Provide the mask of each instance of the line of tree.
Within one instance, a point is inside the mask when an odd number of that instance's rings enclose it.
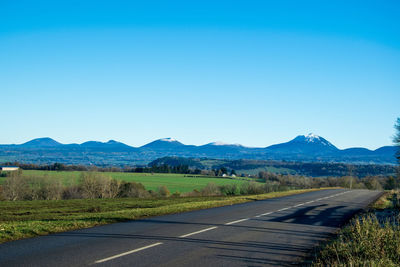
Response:
[[[107,175],[97,172],[82,172],[80,179],[76,184],[70,185],[66,185],[62,183],[61,178],[36,175],[22,175],[22,170],[10,172],[3,183],[0,187],[0,199],[13,201],[20,200],[48,200],[71,199],[84,199],[107,198],[127,198],[125,197],[136,198],[167,197],[171,194],[165,186],[160,186],[157,191],[147,190],[141,183],[121,181],[114,179]]]
[[[258,175],[259,181],[263,181],[266,183],[275,182],[281,185],[286,185],[291,186],[297,188],[307,188],[330,187],[340,187],[353,189],[386,190],[390,190],[398,188],[399,184],[397,179],[393,176],[370,176],[361,178],[353,176],[329,177],[312,177],[293,175],[287,175],[277,174],[266,172],[261,171]]]
[[[54,177],[31,175],[23,175],[21,170],[9,173],[4,182],[0,187],[0,199],[12,201],[23,200],[48,200],[71,199],[121,198],[143,198],[188,197],[213,196],[222,196],[245,195],[258,194],[295,189],[295,187],[287,184],[282,186],[277,182],[269,182],[264,184],[253,182],[249,182],[240,184],[216,185],[212,183],[207,184],[203,189],[184,193],[177,192],[171,193],[166,186],[161,185],[156,191],[148,190],[140,183],[120,181],[112,178],[105,174],[97,172],[82,172],[81,176],[77,184],[71,185],[66,185],[62,184],[61,179]]]
[[[394,177],[374,177],[360,178],[349,176],[334,178],[319,178],[289,175],[281,175],[264,172],[259,173],[258,178],[261,183],[253,181],[240,184],[235,184],[217,185],[210,183],[202,189],[184,193],[177,192],[171,193],[166,186],[160,185],[159,189],[154,191],[146,189],[141,183],[121,181],[112,178],[106,174],[98,172],[82,172],[80,179],[76,184],[70,185],[63,184],[61,179],[44,175],[22,175],[22,170],[9,173],[4,182],[0,187],[0,199],[7,200],[45,200],[95,198],[142,198],[177,197],[220,196],[245,195],[258,194],[295,189],[305,189],[325,187],[341,187],[355,189],[368,189],[372,190],[393,189],[398,186],[397,181]]]

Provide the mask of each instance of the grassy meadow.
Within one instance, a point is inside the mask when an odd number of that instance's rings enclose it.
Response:
[[[320,189],[305,189],[246,196],[191,197],[163,198],[140,199],[136,198],[102,199],[88,199],[54,200],[12,201],[0,201],[0,243],[18,239],[90,227],[98,225],[142,218],[153,216],[169,214],[241,203],[314,191]]]
[[[112,172],[102,172],[102,174],[109,176],[112,178],[129,182],[138,182],[143,184],[147,190],[156,190],[161,186],[165,185],[171,193],[176,192],[184,193],[193,191],[195,189],[200,190],[210,183],[213,183],[218,186],[219,185],[235,184],[239,185],[246,182],[246,179],[238,178],[210,177],[206,176],[196,175],[172,174],[154,173],[155,174],[147,173],[134,173]],[[71,185],[76,184],[81,176],[81,171],[50,171],[28,170],[23,170],[23,176],[47,176],[56,179],[61,179],[64,185]],[[4,181],[5,177],[0,177],[0,184]]]

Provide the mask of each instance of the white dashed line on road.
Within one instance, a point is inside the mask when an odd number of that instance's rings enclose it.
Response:
[[[273,212],[269,212],[255,216],[253,216],[257,218],[271,214],[275,212],[278,212],[286,210],[292,208],[294,208],[308,204],[310,204],[314,202],[319,201],[326,199],[328,199],[334,197],[350,192],[351,191],[347,191],[340,193],[325,197],[320,198],[306,202],[302,203],[289,207],[283,208]],[[234,222],[240,222],[241,220]]]
[[[103,259],[93,262],[96,263],[94,264],[101,263],[117,258],[131,254],[137,252],[153,247],[163,244],[162,242],[158,242],[144,247],[139,248],[129,251],[113,256]]]
[[[119,254],[110,257],[95,261],[94,264],[102,263],[111,260],[124,256],[144,250],[150,248],[163,244],[162,242],[159,242],[143,247],[132,250]],[[301,206],[308,204],[310,204],[316,201],[320,201],[326,199],[342,195],[351,191],[347,191],[333,195],[302,203],[289,207],[283,208],[279,210],[265,213],[255,216],[256,217],[266,216],[271,214],[275,212],[278,212]],[[179,238],[183,238],[198,234],[218,228],[219,227],[216,226],[208,228],[205,229],[190,233],[179,236]],[[250,219],[251,218],[246,218],[242,219],[225,223],[225,225],[230,225],[246,221]]]
[[[244,218],[246,219],[242,219],[230,222],[224,224],[226,225],[230,225],[245,221],[249,220],[249,218]]]
[[[179,236],[179,238],[183,238],[191,236],[197,234],[208,231],[218,228],[219,227],[213,226],[215,227],[212,227],[201,230],[194,232]]]

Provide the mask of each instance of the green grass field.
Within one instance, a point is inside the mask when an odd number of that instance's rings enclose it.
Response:
[[[149,173],[133,173],[111,172],[102,173],[118,180],[139,182],[143,184],[147,190],[157,190],[159,186],[165,185],[170,191],[172,193],[177,191],[183,193],[192,191],[195,189],[200,190],[205,187],[209,183],[213,183],[217,185],[236,184],[246,183],[246,181],[239,178],[235,179],[232,179],[220,177],[211,177],[176,174],[161,174],[157,173],[153,174]],[[52,178],[61,179],[65,185],[69,185],[77,183],[82,173],[78,171],[48,171],[24,170],[22,175],[29,176],[44,176],[46,175]],[[4,181],[5,177],[0,177],[0,184]]]

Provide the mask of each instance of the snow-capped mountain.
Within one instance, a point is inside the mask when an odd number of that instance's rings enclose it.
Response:
[[[298,154],[311,155],[318,155],[330,153],[335,152],[339,150],[332,144],[324,138],[317,135],[311,133],[307,135],[300,135],[288,142],[274,145],[268,147],[265,149],[271,153],[286,154],[295,154],[300,155]]]
[[[298,143],[311,145],[315,146],[315,145],[319,146],[323,146],[335,149],[337,149],[334,145],[322,137],[314,134],[312,133],[311,133],[307,135],[300,135],[291,141],[290,142],[294,143]]]
[[[234,146],[238,147],[243,145],[239,144],[230,144],[219,141],[215,141],[217,142],[212,142],[205,145],[212,146]]]
[[[336,147],[333,145],[328,141],[322,137],[314,134],[312,133],[311,133],[307,135],[301,135],[296,137],[293,141],[296,142],[302,142],[316,144],[320,144],[325,146],[334,147]]]
[[[168,137],[170,138],[165,138],[159,139],[159,141],[168,142],[178,142],[176,139],[172,138]]]
[[[176,149],[180,147],[182,147],[186,146],[177,140],[172,138],[162,138],[149,143],[140,147],[142,149],[154,149],[159,150],[159,149],[163,150],[168,149],[166,150]]]

